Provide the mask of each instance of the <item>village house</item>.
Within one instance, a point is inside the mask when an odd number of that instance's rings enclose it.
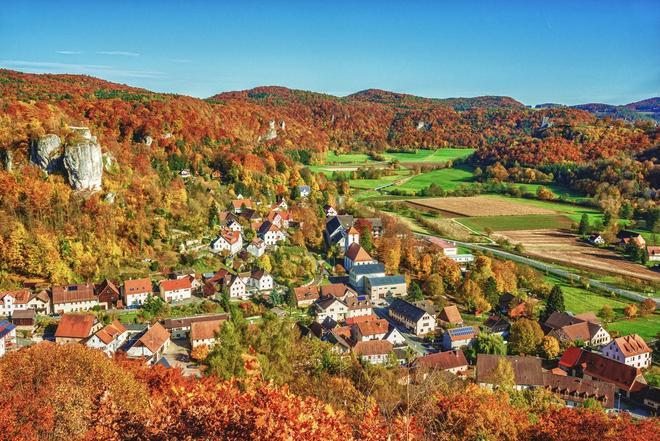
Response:
[[[389,322],[385,319],[372,319],[367,321],[361,321],[351,325],[351,336],[354,341],[358,342],[372,340],[383,340],[389,329]]]
[[[243,228],[241,224],[239,223],[237,219],[233,218],[230,218],[226,223],[226,227],[228,231],[239,233],[243,233]]]
[[[223,321],[228,320],[230,314],[224,313],[219,314],[203,315],[178,318],[163,319],[161,323],[165,329],[169,332],[172,340],[181,339],[187,339],[190,337],[191,327],[193,323],[212,321]]]
[[[611,340],[609,333],[602,327],[593,313],[585,313],[577,315],[572,315],[566,312],[555,312],[543,323],[543,327],[548,334],[556,338],[561,342],[571,342],[580,341],[589,346],[598,347],[608,344]]]
[[[401,275],[383,276],[376,276],[368,275],[363,279],[364,283],[364,291],[370,298],[373,304],[382,305],[386,303],[385,299],[392,297],[404,297],[407,293],[407,285],[405,277]]]
[[[617,234],[617,237],[620,241],[620,246],[624,247],[632,243],[638,248],[646,248],[646,242],[643,236],[639,233],[633,231],[623,230]]]
[[[165,301],[169,303],[177,302],[192,298],[192,285],[189,278],[180,278],[182,279],[168,280],[163,280],[159,282],[159,287],[160,297]]]
[[[507,292],[501,295],[497,307],[497,311],[513,319],[524,317],[528,317],[530,314],[530,309],[525,301],[521,298],[510,293]],[[536,299],[528,298],[528,302],[532,303],[536,301]]]
[[[247,298],[246,285],[242,278],[238,275],[230,275],[224,278],[224,282],[222,286],[223,291],[233,299],[242,299]]]
[[[337,323],[344,321],[348,312],[348,306],[336,297],[323,297],[314,303],[316,314],[316,321],[323,324],[328,318]]]
[[[220,253],[225,252],[231,256],[235,255],[242,249],[243,245],[242,237],[241,233],[237,231],[225,230],[215,239],[210,244],[210,250],[215,253]]]
[[[242,197],[231,201],[232,210],[234,214],[241,214],[247,209],[253,209],[254,205],[251,199],[244,199]]]
[[[327,204],[323,206],[323,208],[326,218],[337,216],[338,214],[337,210],[332,206]]]
[[[347,272],[352,267],[358,265],[375,264],[379,263],[358,243],[352,243],[345,252],[343,265]]]
[[[290,217],[288,212],[284,210],[273,210],[267,215],[266,219],[272,223],[280,228],[285,229],[289,228],[290,224]]]
[[[31,309],[35,311],[39,314],[50,314],[52,310],[51,300],[49,294],[44,290],[40,290],[37,292],[30,292],[25,304],[27,309]],[[22,304],[20,303],[24,300],[19,297],[17,300],[17,304]]]
[[[93,314],[75,314],[71,313],[62,315],[57,327],[55,334],[55,340],[57,344],[76,343],[84,341],[101,328],[101,324]]]
[[[468,253],[462,254],[458,254],[458,248],[455,243],[450,242],[436,237],[426,237],[426,240],[441,250],[444,256],[460,264],[464,265],[470,263],[474,260],[474,256]]]
[[[254,287],[259,291],[271,291],[274,287],[274,282],[272,276],[266,271],[262,269],[257,268],[253,269],[248,279],[248,286]]]
[[[164,327],[159,323],[155,323],[137,337],[128,342],[126,352],[128,358],[137,359],[144,359],[147,364],[155,364],[163,355],[169,346],[170,342],[170,335]]]
[[[405,338],[401,332],[395,327],[390,325],[388,332],[385,336],[384,340],[388,341],[395,347],[407,346],[407,342]]]
[[[75,284],[73,285],[55,285],[52,289],[52,297],[53,309],[55,313],[61,314],[84,311],[90,310],[96,306],[100,306],[97,298],[94,292],[94,288],[93,284]]]
[[[353,348],[353,353],[361,360],[373,364],[384,364],[388,362],[390,355],[393,351],[393,346],[389,341],[381,340],[370,340],[366,341],[357,342]]]
[[[255,257],[259,258],[265,253],[266,249],[266,244],[261,238],[255,237],[250,243],[247,247],[247,252]]]
[[[478,354],[476,366],[476,381],[480,386],[492,389],[498,385],[499,378],[494,378],[494,372],[501,361],[507,362],[511,365],[514,375],[515,390],[529,389],[545,385],[544,384],[542,365],[542,361],[539,357],[525,356],[511,356],[484,354]]]
[[[257,235],[264,241],[267,246],[273,246],[277,245],[277,243],[286,239],[285,235],[278,226],[269,221],[264,221],[258,230]]]
[[[320,298],[334,297],[340,300],[344,301],[347,296],[357,295],[356,291],[342,283],[335,283],[331,284],[323,285],[319,287],[320,293]]]
[[[423,309],[404,300],[397,298],[396,297],[391,304],[388,310],[389,315],[393,320],[409,329],[417,335],[425,335],[434,332],[436,327],[436,319]]]
[[[122,305],[120,289],[111,280],[106,279],[99,284],[95,285],[95,294],[100,304],[104,304],[108,308],[112,308],[121,307]]]
[[[17,330],[23,331],[27,331],[31,333],[35,330],[37,324],[36,319],[36,310],[29,308],[31,309],[19,310],[15,310],[12,314],[11,318],[11,322],[16,326]]]
[[[297,185],[296,188],[297,193],[300,198],[306,198],[310,196],[311,194],[311,187],[308,185]]]
[[[606,242],[602,235],[598,234],[591,234],[588,239],[589,243],[595,246],[602,246],[606,244]]]
[[[153,295],[152,288],[152,284],[150,278],[143,278],[139,279],[131,279],[124,281],[123,288],[123,292],[124,304],[129,307],[133,307],[143,305],[149,297]]]
[[[618,390],[629,397],[631,393],[637,392],[646,386],[646,381],[639,368],[627,365],[606,357],[600,354],[584,350],[577,347],[569,347],[564,353],[559,361],[558,366],[572,376],[576,376],[590,380],[596,380],[610,383],[616,386]]]
[[[296,306],[299,308],[307,308],[313,305],[315,301],[319,300],[319,291],[318,286],[304,286],[300,287],[294,288],[294,294],[296,301]]]
[[[346,318],[372,315],[373,311],[371,303],[368,297],[360,295],[347,295],[343,301],[347,307]]]
[[[0,293],[0,316],[12,316],[15,311],[20,311],[30,309],[32,309],[40,313],[45,314],[50,311],[50,299],[45,291],[42,291],[36,294],[27,289],[20,290]]]
[[[191,323],[190,332],[190,344],[193,349],[199,346],[204,345],[210,347],[214,346],[217,340],[217,336],[220,331],[222,324],[225,320],[207,320],[205,321],[200,321]]]
[[[0,359],[8,352],[17,349],[17,341],[16,326],[8,321],[3,319],[0,323]]]
[[[452,350],[448,351],[435,353],[419,357],[413,362],[411,367],[415,371],[416,375],[421,375],[423,380],[431,371],[442,371],[449,372],[456,375],[467,371],[469,366],[462,350]]]
[[[478,327],[468,326],[455,328],[446,330],[443,334],[443,348],[447,350],[461,348],[467,346],[471,346],[479,332]]]
[[[91,348],[101,350],[109,356],[111,356],[124,344],[128,337],[128,331],[118,320],[114,320],[113,322],[99,330],[87,340],[86,345]]]
[[[459,311],[456,305],[450,305],[444,307],[440,312],[438,316],[438,321],[441,326],[463,326],[463,320]]]
[[[660,262],[660,246],[647,246],[647,248],[648,258],[650,262]]]
[[[625,336],[619,337],[611,341],[609,344],[602,348],[601,352],[605,357],[630,366],[644,369],[650,367],[652,363],[652,351],[643,339],[637,333]]]
[[[356,220],[355,225],[356,229],[360,232],[364,231],[364,229],[368,229],[370,231],[372,238],[377,239],[382,236],[383,228],[382,219],[377,217],[371,218],[360,218]]]
[[[285,198],[278,198],[278,200],[271,206],[271,210],[278,211],[287,211],[288,209],[288,205]]]
[[[353,266],[349,272],[349,284],[355,289],[363,293],[365,284],[364,277],[385,277],[385,268],[383,264],[379,263]]]
[[[500,315],[496,314],[491,314],[488,318],[484,323],[484,326],[490,333],[500,335],[504,340],[508,340],[509,331],[512,324],[506,318]]]
[[[593,400],[599,403],[605,409],[610,409],[614,407],[615,401],[615,393],[616,389],[614,385],[605,382],[585,379],[563,375],[556,375],[549,372],[543,372],[544,388],[560,397],[568,406],[575,407],[581,405],[588,400]]]

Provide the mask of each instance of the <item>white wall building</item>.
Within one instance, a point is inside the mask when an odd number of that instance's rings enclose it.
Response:
[[[605,357],[636,368],[648,368],[652,363],[652,351],[643,339],[638,334],[632,334],[626,336],[620,337],[613,340],[607,345],[602,348],[601,352]]]

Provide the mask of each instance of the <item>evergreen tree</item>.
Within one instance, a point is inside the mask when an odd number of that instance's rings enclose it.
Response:
[[[578,234],[583,236],[589,233],[590,229],[590,225],[588,215],[584,213],[581,218],[578,230]]]
[[[218,207],[215,201],[214,200],[209,208],[208,219],[208,227],[211,228],[215,228],[220,223],[218,215]]]
[[[560,286],[558,285],[554,285],[547,300],[546,305],[543,316],[544,322],[554,312],[565,312],[565,307],[564,296]]]
[[[222,324],[218,337],[220,344],[216,345],[207,358],[210,371],[223,379],[228,380],[234,377],[241,377],[244,373],[244,363],[242,358],[243,350],[240,334],[230,319]]]
[[[489,333],[479,333],[476,338],[474,347],[476,353],[502,355],[506,355],[507,349],[506,344],[501,336],[497,334]]]
[[[483,295],[488,301],[491,305],[497,305],[499,302],[500,294],[497,288],[497,283],[495,278],[491,276],[485,281],[483,289]]]
[[[410,301],[414,301],[423,300],[424,298],[422,290],[418,284],[414,282],[411,282],[410,287],[410,294],[409,292],[408,298]]]
[[[368,253],[372,253],[374,249],[373,237],[372,236],[371,229],[364,225],[360,232],[360,244]]]

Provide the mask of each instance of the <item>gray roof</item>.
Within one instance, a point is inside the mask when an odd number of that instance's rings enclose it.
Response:
[[[351,267],[350,272],[351,274],[362,275],[374,274],[381,273],[385,273],[385,268],[383,264],[379,263],[375,264],[356,265]]]
[[[412,321],[417,321],[421,319],[426,313],[426,311],[418,307],[413,304],[398,298],[396,298],[390,305],[389,309],[399,314],[408,318]]]
[[[406,284],[405,277],[401,275],[394,275],[392,276],[388,276],[374,277],[366,276],[368,279],[371,286],[380,286],[389,285]],[[357,266],[362,266],[361,264]]]

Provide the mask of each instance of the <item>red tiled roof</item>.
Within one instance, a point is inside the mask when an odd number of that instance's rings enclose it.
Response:
[[[225,320],[211,320],[209,321],[205,321],[195,322],[191,323],[191,329],[190,334],[192,340],[203,340],[215,338],[216,335],[219,331],[222,325]]]
[[[149,349],[152,353],[156,353],[166,342],[170,337],[169,332],[159,323],[155,323],[139,338],[138,343]]]
[[[353,348],[354,353],[359,356],[383,355],[392,352],[394,346],[389,341],[383,340],[370,340],[356,343],[356,344]]]
[[[640,370],[631,366],[609,359],[599,354],[582,350],[582,349],[573,347],[568,349],[561,358],[559,364],[564,367],[571,368],[579,367],[583,373],[599,380],[612,383],[625,390],[632,390],[635,385],[637,379],[641,374]]]
[[[614,342],[624,356],[627,357],[643,354],[651,352],[651,350],[643,339],[639,335],[635,334],[625,336],[616,338]]]
[[[346,293],[347,289],[351,293],[356,294],[351,288],[346,285],[342,283],[335,283],[333,284],[324,285],[320,287],[320,295],[323,297],[343,297]]]
[[[232,200],[232,204],[235,209],[236,209],[240,208],[244,206],[246,208],[253,208],[253,205],[252,200],[248,199],[239,199],[235,200]]]
[[[451,324],[457,324],[463,322],[460,312],[458,310],[456,305],[450,305],[445,307],[444,307],[440,314],[439,318],[442,320]]]
[[[377,320],[379,320],[378,316],[374,315],[376,314],[372,314],[370,315],[358,316],[346,318],[346,324],[350,326],[350,325],[367,322]]]
[[[26,304],[30,299],[30,291],[26,289],[21,290],[11,291],[0,293],[0,302],[4,302],[4,297],[8,295],[14,298],[14,304]]]
[[[366,336],[372,336],[382,334],[386,334],[388,330],[389,326],[389,322],[385,319],[378,319],[376,320],[366,321],[355,324],[359,331],[361,335]]]
[[[345,255],[346,257],[354,262],[369,262],[374,260],[370,254],[358,243],[354,241],[349,247]]]
[[[142,278],[140,279],[131,279],[124,281],[124,290],[127,295],[131,295],[147,293],[152,293],[152,286],[151,282],[149,278]]]
[[[117,338],[117,336],[127,331],[126,329],[118,320],[114,320],[112,323],[106,326],[97,332],[96,335],[104,344],[108,345]]]
[[[81,339],[89,337],[92,333],[92,330],[96,321],[95,316],[90,314],[64,314],[61,318],[55,333],[55,337],[70,338],[77,338]]]
[[[468,366],[468,363],[462,350],[451,350],[453,351],[440,352],[417,358],[414,363],[415,366],[422,366],[431,369],[446,370],[459,367]]]
[[[191,282],[189,278],[185,277],[186,278],[164,280],[160,282],[161,288],[165,291],[171,291],[183,289],[191,289],[192,287]]]
[[[74,302],[89,301],[95,300],[96,298],[94,291],[94,286],[91,284],[80,284],[76,285],[57,285],[52,287],[53,303],[58,304]]]

